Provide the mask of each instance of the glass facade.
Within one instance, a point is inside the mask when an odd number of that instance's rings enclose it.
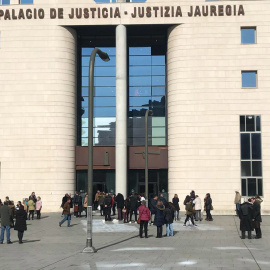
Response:
[[[148,125],[149,145],[166,145],[167,141],[166,136],[166,66],[165,51],[163,55],[153,55],[150,47],[129,47],[129,80],[128,121],[128,145],[136,146],[137,145],[144,145],[145,123],[145,113],[147,109],[152,109],[153,115],[149,116]],[[116,98],[116,84],[115,47],[100,47],[101,50],[108,53],[110,58],[109,62],[102,61],[97,55],[95,60],[94,81],[94,115],[93,144],[97,146],[111,146],[115,145]],[[81,124],[79,136],[81,146],[88,146],[88,104],[89,64],[90,56],[93,48],[81,48],[81,87],[79,112],[81,116],[80,122]]]
[[[108,47],[106,48],[101,48],[101,50],[108,53],[110,60],[109,62],[104,62],[96,54],[94,74],[94,108],[93,131],[93,145],[104,145],[110,146],[115,145],[115,137],[116,105],[115,96],[116,92],[115,85],[115,48]],[[89,62],[91,53],[94,48],[81,48],[81,105],[80,109],[81,115],[81,146],[88,146],[88,96],[89,74]]]
[[[257,194],[261,196],[263,195],[262,182],[262,165],[261,130],[261,121],[260,116],[250,115],[245,116],[240,116],[240,134],[241,156],[241,176],[242,196],[253,196]]]

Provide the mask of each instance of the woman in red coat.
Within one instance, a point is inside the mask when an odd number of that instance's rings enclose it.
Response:
[[[149,209],[146,205],[146,201],[142,201],[141,203],[142,203],[140,207],[138,208],[139,212],[140,224],[140,238],[143,238],[142,233],[143,235],[143,229],[144,227],[145,238],[148,238],[148,232],[147,234],[148,226],[148,221],[150,220],[151,216],[151,214]]]

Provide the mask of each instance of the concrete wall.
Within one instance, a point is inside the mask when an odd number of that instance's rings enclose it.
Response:
[[[74,188],[74,181],[76,121],[76,36],[74,32],[60,26],[50,26],[42,27],[21,25],[16,27],[1,27],[0,72],[0,156],[1,165],[0,194],[1,199],[8,195],[15,200],[20,200],[30,195],[33,190],[41,197],[44,203],[44,211],[56,210],[56,206],[60,206],[61,200],[65,192],[72,192]]]

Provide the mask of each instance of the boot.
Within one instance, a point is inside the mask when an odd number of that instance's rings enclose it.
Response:
[[[242,234],[241,239],[245,239],[245,231],[242,231]]]
[[[248,239],[251,239],[251,231],[248,231]]]
[[[177,218],[177,222],[178,221],[181,219]]]

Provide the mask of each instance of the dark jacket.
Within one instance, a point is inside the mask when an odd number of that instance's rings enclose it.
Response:
[[[124,196],[120,193],[119,192],[115,198],[115,202],[117,203],[117,208],[122,208],[120,209],[124,208]]]
[[[107,207],[112,207],[112,197],[110,195],[106,195],[104,199],[104,206]]]
[[[165,207],[162,205],[157,205],[155,208],[155,214],[154,225],[157,226],[163,226],[165,224],[165,220],[164,213]]]
[[[166,208],[165,208],[164,212],[165,224],[169,224],[173,223],[174,215],[174,210],[168,207]]]
[[[14,230],[23,231],[27,230],[26,219],[27,221],[27,214],[25,210],[21,209],[19,209],[16,213],[16,219],[15,223]]]
[[[150,201],[149,207],[152,214],[155,213],[156,206],[157,202],[157,199],[156,201],[153,197]]]
[[[179,203],[179,198],[175,198],[175,196],[172,200],[174,206],[176,211],[179,211],[180,210]]]
[[[13,224],[13,213],[11,208],[6,205],[4,205],[0,207],[1,226],[11,226],[9,225]]]
[[[240,230],[243,231],[251,231],[252,229],[252,205],[248,202],[244,202],[244,203],[240,205],[239,213],[240,223]]]
[[[209,197],[208,196],[205,202],[205,208],[206,210],[210,210],[211,208],[212,203],[212,199]]]
[[[261,213],[261,207],[260,205],[256,200],[253,204],[253,219],[258,222],[262,222]]]
[[[131,197],[130,195],[130,209],[132,210],[136,210],[138,206],[138,204],[137,197],[136,197],[132,195]]]

